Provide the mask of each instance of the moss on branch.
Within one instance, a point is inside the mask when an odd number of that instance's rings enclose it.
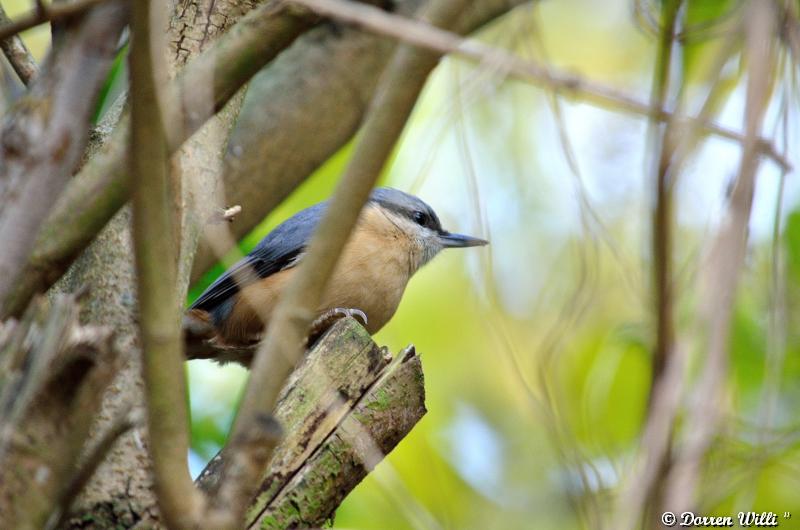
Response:
[[[246,526],[268,528],[317,527],[330,517],[344,498],[386,454],[392,450],[425,413],[423,376],[420,360],[411,347],[393,359],[386,350],[377,347],[368,334],[355,320],[348,318],[337,323],[318,342],[281,392],[275,415],[284,428],[286,435],[277,447],[269,468],[260,478],[256,494],[247,512]],[[199,487],[210,492],[215,491],[227,456],[224,450],[212,460],[197,480]]]

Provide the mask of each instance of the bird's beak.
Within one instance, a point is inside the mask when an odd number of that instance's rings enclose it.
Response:
[[[440,240],[445,248],[456,248],[482,246],[486,245],[490,242],[486,240],[466,235],[444,232],[439,235]]]

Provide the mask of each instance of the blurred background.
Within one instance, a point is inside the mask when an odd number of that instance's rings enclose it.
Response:
[[[423,357],[428,412],[414,430],[340,506],[334,528],[394,529],[445,528],[598,528],[610,517],[641,454],[649,398],[655,327],[652,285],[653,136],[646,116],[604,109],[506,78],[501,68],[448,58],[435,71],[381,183],[417,194],[440,214],[445,228],[490,239],[490,247],[443,253],[413,278],[397,314],[374,340],[396,352],[412,342]],[[800,527],[800,311],[800,189],[795,174],[764,157],[758,169],[747,251],[732,312],[719,423],[698,476],[698,513],[730,515],[742,510],[793,512],[797,520],[781,520],[781,527]],[[477,35],[481,41],[622,90],[647,103],[651,95],[657,51],[660,1],[543,0],[518,9]],[[697,283],[709,249],[721,223],[741,158],[741,143],[713,135],[699,139],[674,178],[673,281],[677,337],[687,337],[688,359],[675,424],[677,441],[686,425],[705,352],[695,336],[698,318]],[[747,79],[741,41],[728,38],[746,9],[736,0],[685,2],[680,51],[672,57],[672,91],[680,90],[688,113],[695,114],[711,96],[713,121],[731,130],[742,131]],[[247,374],[240,367],[195,360],[189,364],[192,420],[192,469],[196,474],[223,444]],[[779,49],[762,132],[794,167],[799,165],[797,57]],[[240,244],[248,252],[269,230],[297,211],[328,197],[349,158],[347,147],[330,160]],[[50,34],[44,27],[24,35],[35,54],[43,53]],[[218,266],[188,296],[193,300],[223,269]],[[2,1],[11,16],[28,2]],[[774,2],[796,10],[798,2]]]

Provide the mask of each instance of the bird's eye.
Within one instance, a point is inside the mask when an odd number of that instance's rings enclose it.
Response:
[[[419,211],[415,211],[413,214],[413,218],[416,223],[420,225],[424,226],[427,224],[428,220],[428,216],[426,213]]]

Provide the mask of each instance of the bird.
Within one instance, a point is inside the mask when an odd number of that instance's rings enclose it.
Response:
[[[415,273],[444,249],[482,246],[488,244],[487,240],[444,230],[435,211],[420,198],[394,188],[382,187],[372,191],[347,242],[329,280],[316,315],[315,328],[345,316],[357,317],[369,333],[374,334],[388,322],[397,310],[408,282]],[[257,341],[269,324],[270,315],[276,306],[282,292],[302,260],[312,235],[323,217],[328,201],[304,209],[281,223],[263,238],[254,249],[213,282],[189,307],[186,315],[192,321],[212,326],[215,342],[226,345],[246,345]],[[250,359],[233,359],[247,365]]]

